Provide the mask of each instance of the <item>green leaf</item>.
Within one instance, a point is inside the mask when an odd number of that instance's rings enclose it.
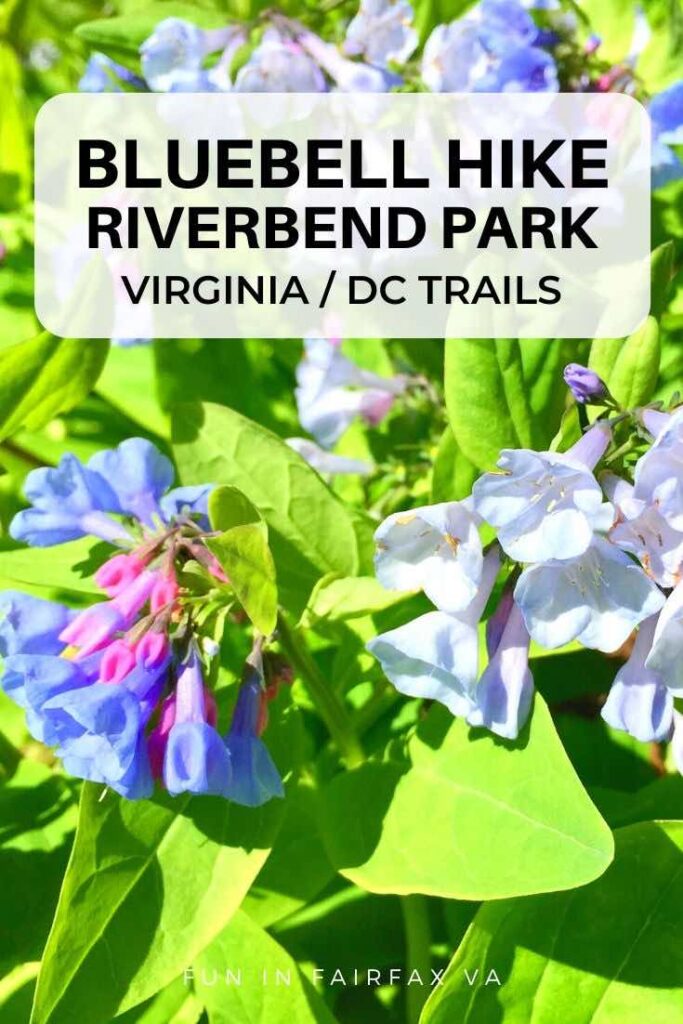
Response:
[[[651,315],[659,319],[665,311],[668,303],[669,294],[674,272],[675,246],[673,242],[669,241],[659,246],[652,252],[650,265],[651,281]]]
[[[2,99],[0,106],[0,210],[10,210],[21,206],[30,198],[31,182],[31,153],[26,125],[29,111],[25,108],[26,101],[22,89],[22,69],[18,58],[9,44],[3,41],[0,44],[0,95]]]
[[[234,411],[220,405],[206,404],[202,406],[179,406],[173,418],[174,451],[181,478],[184,484],[207,482],[236,486],[258,508],[268,524],[271,550],[275,561],[281,603],[294,615],[300,615],[317,580],[331,572],[345,576],[355,575],[367,566],[367,546],[371,544],[372,524],[366,517],[350,513],[313,470],[277,436]]]
[[[589,361],[589,365],[605,382],[617,401],[629,409],[647,403],[653,396],[657,382],[660,358],[660,348],[659,327],[654,317],[649,316],[641,327],[626,339],[597,339],[592,342]]]
[[[85,784],[77,836],[44,957],[31,1024],[106,1024],[118,1013],[141,1002],[175,979],[201,950],[207,946],[231,918],[268,855],[281,820],[284,803],[275,800],[258,809],[242,808],[217,797],[157,798],[153,801],[127,801],[108,791],[103,798],[100,786]]]
[[[207,539],[207,545],[220,563],[248,617],[259,631],[268,637],[276,627],[278,601],[274,562],[268,543],[267,526],[263,523],[234,526],[219,536]]]
[[[451,717],[445,709],[435,706],[410,740],[405,757],[391,750],[385,762],[368,764],[334,779],[321,800],[322,830],[332,862],[349,879],[373,892],[417,893],[467,899],[492,899],[580,886],[600,875],[612,860],[612,836],[580,784],[556,734],[546,706],[537,695],[532,719],[516,742],[503,741]]]
[[[291,955],[243,912],[238,912],[224,931],[197,959],[194,975],[195,991],[207,1008],[212,1024],[293,1024],[334,1024],[334,1019],[321,998],[303,975]],[[225,982],[226,967],[241,971],[240,984]],[[277,971],[288,983],[277,981]],[[211,983],[217,975],[218,983]]]
[[[140,44],[150,36],[158,23],[167,17],[175,17],[187,20],[203,28],[217,28],[225,26],[225,15],[214,5],[197,0],[193,3],[171,0],[157,0],[146,5],[139,11],[114,18],[103,18],[81,24],[75,30],[76,35],[93,49],[104,52],[111,56],[120,58],[131,57],[138,60]]]
[[[234,527],[262,523],[262,518],[258,510],[245,494],[236,487],[224,485],[214,488],[209,497],[208,510],[210,522],[213,529],[217,531],[226,531]]]
[[[463,456],[476,466],[487,469],[495,465],[501,448],[509,447],[546,448],[558,430],[568,391],[562,377],[562,368],[570,361],[577,359],[583,347],[581,342],[552,339],[496,339],[448,339],[445,351],[445,391],[448,416],[455,441]]]
[[[109,344],[107,340],[84,340],[60,339],[46,333],[0,351],[0,439],[8,437],[22,427],[34,430],[43,425],[56,415],[75,406],[92,388],[104,365]]]
[[[42,549],[22,548],[0,553],[0,586],[6,589],[19,588],[45,598],[63,599],[71,603],[81,603],[90,596],[101,595],[93,580],[93,574],[111,552],[105,546],[95,543],[89,538]]]
[[[683,903],[683,822],[648,822],[616,831],[615,862],[599,880],[572,892],[487,904],[480,909],[448,968],[441,987],[434,990],[421,1017],[421,1024],[518,1024],[527,1020],[572,1024],[668,1024],[683,1017],[683,947],[678,940]],[[502,986],[484,983],[492,968],[498,973]]]
[[[170,434],[170,420],[162,409],[156,393],[156,381],[153,346],[149,345],[133,346],[111,346],[103,371],[97,382],[96,391],[112,406],[147,431],[166,439]]]
[[[456,441],[451,428],[447,427],[441,438],[433,465],[432,482],[432,502],[438,502],[460,500],[466,497],[471,493],[472,487],[479,474],[476,466],[463,454]]]

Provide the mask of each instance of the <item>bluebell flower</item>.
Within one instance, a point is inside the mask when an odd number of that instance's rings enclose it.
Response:
[[[284,797],[284,788],[278,771],[260,735],[260,725],[263,703],[265,696],[262,679],[255,669],[250,672],[240,688],[229,733],[225,740],[232,760],[232,776],[226,792],[228,798],[239,804],[252,807],[259,806],[275,797]]]
[[[326,451],[314,442],[308,439],[295,437],[297,438],[287,438],[285,442],[291,449],[295,451],[313,468],[323,476],[350,475],[368,476],[373,473],[375,468],[373,464],[364,460],[349,458]]]
[[[440,611],[453,612],[464,610],[477,595],[483,568],[483,552],[478,530],[479,519],[472,512],[467,503],[448,502],[392,514],[379,526],[374,535],[376,544],[375,571],[378,579],[386,589],[409,591],[422,589]]]
[[[228,795],[232,772],[230,754],[224,741],[210,720],[210,711],[202,675],[201,663],[196,647],[192,645],[179,673],[175,695],[175,715],[173,724],[168,733],[163,766],[163,778],[167,790],[174,795],[184,792],[199,794]]]
[[[170,17],[159,22],[151,35],[140,46],[140,55],[143,74],[150,88],[159,92],[178,92],[211,91],[213,84],[209,73],[203,69],[204,60],[208,55],[228,46],[233,36],[238,35],[241,42],[244,37],[241,29],[231,26],[222,29],[206,30],[180,18]]]
[[[469,723],[474,726],[482,726],[505,738],[512,739],[516,738],[528,717],[533,697],[533,679],[529,666],[529,653],[530,637],[519,608],[515,603],[504,598],[502,604],[504,612],[502,629],[495,628],[487,631],[489,661],[472,695],[473,706],[466,716]]]
[[[60,637],[65,643],[80,648],[81,655],[87,655],[106,645],[119,633],[127,631],[132,625],[141,610],[149,599],[153,589],[160,576],[159,571],[145,570],[112,600],[104,601],[91,605],[76,615],[63,630]]]
[[[0,656],[4,658],[16,654],[60,654],[64,647],[64,642],[59,638],[62,631],[69,624],[75,613],[61,604],[45,600],[18,591],[8,590],[0,593]]]
[[[50,546],[91,534],[113,543],[130,547],[134,541],[126,527],[115,516],[130,517],[148,529],[155,529],[181,515],[191,515],[201,525],[208,525],[207,506],[211,485],[169,489],[175,477],[171,461],[146,439],[132,438],[121,443],[117,448],[98,452],[84,465],[72,454],[63,455],[58,467],[33,470],[26,478],[25,494],[34,507],[17,513],[10,526],[11,536],[35,546]]]
[[[27,726],[34,738],[50,745],[56,743],[57,738],[43,714],[43,707],[48,700],[62,693],[88,686],[93,682],[92,674],[87,671],[87,666],[54,655],[38,654],[14,654],[4,661],[1,684],[4,691],[17,705],[25,709]]]
[[[126,83],[135,88],[144,88],[144,82],[126,67],[112,60],[103,53],[94,52],[89,59],[83,75],[77,85],[80,92],[89,93],[122,92],[121,82]]]
[[[271,26],[265,31],[259,44],[254,50],[246,64],[236,73],[235,90],[241,92],[294,92],[311,93],[328,91],[324,74],[318,64],[302,47],[298,42],[284,35]]]
[[[649,506],[656,505],[659,512],[674,530],[683,530],[683,409],[678,409],[666,422],[663,429],[658,432],[654,444],[639,460],[636,466],[634,475],[635,485],[633,496]]]
[[[646,660],[650,652],[655,633],[658,617],[654,616],[642,623],[636,635],[633,650],[628,660],[617,674],[601,713],[604,720],[612,727],[626,732],[642,742],[661,741],[669,738],[673,722],[673,694],[667,688],[661,675],[653,669],[646,667]]]
[[[77,777],[106,784],[128,798],[137,799],[151,795],[153,784],[143,731],[144,724],[139,702],[125,687],[100,682],[74,690],[67,690],[48,700],[42,707],[49,728],[57,743],[56,753],[62,760],[66,771]]]
[[[421,66],[421,76],[426,86],[433,92],[472,92],[479,81],[484,77],[489,67],[489,57],[481,40],[478,23],[470,19],[462,18],[448,24],[436,26],[425,43]]]
[[[361,0],[358,12],[348,25],[344,46],[345,52],[351,56],[361,56],[372,65],[385,68],[391,63],[405,63],[417,47],[418,35],[412,24],[413,10],[408,0]]]
[[[481,92],[559,92],[559,81],[556,63],[551,55],[538,47],[528,46],[506,52],[476,84],[475,89]]]
[[[552,559],[572,559],[588,550],[595,530],[608,530],[613,520],[613,507],[603,501],[602,491],[591,470],[609,445],[609,429],[597,424],[565,453],[539,452],[523,449],[503,450],[498,462],[499,472],[485,473],[473,486],[474,509],[486,522],[497,528],[499,543],[510,557],[521,562],[542,562]]]
[[[646,659],[646,667],[650,670],[656,672],[675,697],[683,697],[683,658],[680,654],[683,650],[683,583],[679,582],[670,594],[658,619],[651,647]]]
[[[564,368],[563,377],[575,400],[581,404],[589,404],[606,398],[609,394],[606,384],[595,371],[576,363],[570,363]]]
[[[437,611],[427,613],[395,629],[379,635],[368,642],[366,647],[380,662],[385,674],[398,691],[408,696],[436,700],[445,705],[456,716],[466,718],[474,706],[473,697],[479,674],[479,648],[478,625],[500,569],[500,550],[495,545],[485,556],[479,588],[476,596],[466,609],[455,614]]]
[[[636,488],[627,481],[610,474],[604,474],[601,480],[603,488],[615,507],[616,513],[615,523],[609,533],[610,540],[623,550],[636,556],[647,573],[662,587],[671,588],[679,582],[683,573],[683,532],[673,528],[663,515],[657,502],[649,502],[636,497]]]
[[[536,41],[538,30],[532,17],[517,0],[481,0],[480,4],[475,8],[473,13],[478,16],[479,26],[479,38],[487,52],[495,56],[503,56],[511,51],[529,47]]]
[[[585,552],[577,557],[563,560],[557,559],[527,567],[522,573],[515,589],[515,600],[522,610],[526,626],[533,639],[546,648],[555,649],[577,639],[587,647],[609,653],[619,649],[636,626],[660,610],[664,603],[664,595],[631,558],[609,542],[596,535]]]
[[[683,81],[679,81],[651,99],[649,111],[652,122],[652,163],[653,187],[656,189],[683,176],[683,165],[677,155],[670,147],[683,144]]]
[[[89,534],[114,543],[130,541],[130,537],[124,526],[105,513],[121,511],[116,494],[106,479],[81,463],[74,455],[64,454],[56,468],[40,468],[28,473],[24,487],[25,495],[34,507],[17,513],[10,526],[11,537],[39,547],[49,546],[80,538]]]

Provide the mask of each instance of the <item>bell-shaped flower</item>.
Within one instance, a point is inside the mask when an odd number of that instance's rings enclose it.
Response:
[[[151,795],[153,786],[149,761],[143,734],[143,720],[138,700],[124,686],[113,686],[106,683],[96,683],[82,688],[68,690],[53,697],[42,706],[48,728],[57,742],[57,755],[61,757],[66,771],[77,777],[106,784],[128,798],[137,799]]]
[[[105,650],[99,677],[102,682],[121,684],[128,689],[139,701],[143,721],[148,720],[157,704],[165,684],[172,653],[165,633],[148,631],[132,649],[126,641],[116,641]]]
[[[658,672],[646,667],[646,662],[654,637],[658,616],[654,616],[641,624],[636,636],[632,652],[628,660],[618,672],[601,712],[603,719],[612,727],[626,732],[643,742],[667,740],[670,734],[673,720],[673,697]]]
[[[418,34],[412,26],[413,10],[408,0],[361,0],[358,12],[348,25],[344,46],[345,52],[351,56],[361,56],[371,64],[380,67],[386,67],[391,63],[405,64],[418,45]]]
[[[457,613],[430,612],[395,629],[379,635],[368,642],[366,647],[381,663],[384,673],[398,691],[408,696],[436,700],[445,705],[456,716],[467,717],[473,705],[472,697],[479,673],[479,651],[478,624],[494,585],[500,566],[499,548],[494,547],[485,555],[479,589],[475,597],[465,610]]]
[[[616,521],[609,534],[610,540],[623,550],[635,555],[648,573],[659,585],[668,589],[676,585],[681,578],[683,567],[683,532],[674,529],[662,515],[657,504],[649,504],[634,497],[635,489],[628,481],[606,473],[601,480],[605,492],[615,506],[617,516]]]
[[[110,601],[100,602],[90,606],[76,615],[60,634],[60,639],[66,644],[80,648],[80,656],[84,656],[97,650],[111,641],[116,635],[129,629],[140,611],[147,602],[160,575],[158,571],[145,570],[114,598]]]
[[[203,529],[209,530],[210,526],[208,515],[208,499],[214,485],[205,485],[183,486],[174,488],[161,498],[159,504],[162,518],[165,522],[169,523],[181,517],[190,517]]]
[[[237,73],[235,83],[235,90],[239,92],[273,92],[288,93],[292,92],[313,93],[328,91],[325,76],[315,60],[294,40],[280,33],[277,29],[270,27],[264,33],[259,44],[253,51],[249,59]]]
[[[489,56],[481,40],[477,23],[471,19],[462,18],[450,23],[438,25],[433,29],[424,46],[421,68],[422,80],[431,92],[472,92],[477,82],[483,78],[489,67]]]
[[[167,790],[173,795],[185,792],[226,796],[232,773],[230,754],[223,739],[209,721],[210,709],[204,684],[200,657],[193,643],[181,668],[177,681],[174,720],[167,737],[163,768],[163,779]]]
[[[51,745],[58,741],[43,714],[43,707],[48,700],[63,693],[90,685],[93,681],[92,674],[87,671],[87,666],[54,655],[21,653],[9,656],[4,663],[4,670],[1,683],[4,691],[17,705],[25,709],[28,729],[37,740]]]
[[[469,723],[474,726],[483,726],[500,736],[510,739],[515,739],[528,718],[533,696],[533,679],[529,666],[529,652],[530,638],[520,610],[514,602],[510,604],[505,595],[502,600],[504,625],[501,631],[497,622],[492,629],[487,629],[487,641],[489,661],[472,695],[473,706],[466,716]]]
[[[78,91],[85,93],[97,93],[122,92],[122,82],[137,88],[144,88],[145,84],[141,78],[122,65],[112,60],[101,52],[94,52],[89,58],[84,72],[78,84]]]
[[[358,367],[341,352],[341,342],[337,339],[306,338],[304,342],[304,357],[297,367],[295,396],[301,425],[325,448],[331,448],[356,418],[361,418],[371,425],[377,425],[389,412],[396,397],[405,391],[408,381],[402,376],[386,378]]]
[[[555,649],[577,639],[587,647],[611,653],[621,647],[636,626],[659,611],[664,603],[664,595],[631,558],[605,539],[596,536],[586,551],[574,559],[557,559],[527,567],[523,572],[515,588],[515,600],[521,609],[527,629],[535,641],[546,648]]]
[[[311,440],[303,438],[287,438],[286,444],[295,451],[313,468],[322,475],[355,475],[366,476],[372,474],[375,468],[373,464],[363,460],[350,458],[328,452]]]
[[[597,424],[565,453],[539,452],[523,449],[503,450],[498,462],[501,473],[487,472],[473,486],[474,509],[486,522],[498,529],[498,539],[505,552],[513,559],[523,562],[543,562],[553,559],[572,559],[584,553],[589,547],[595,530],[607,530],[612,522],[614,509],[604,501],[602,491],[592,471],[609,444],[609,430]]]
[[[279,773],[265,744],[260,737],[261,726],[263,722],[263,706],[266,698],[261,675],[253,668],[241,685],[234,711],[231,726],[225,741],[231,756],[233,772],[226,794],[235,803],[251,807],[259,806],[275,797],[284,798],[284,787]]]
[[[143,74],[150,88],[156,92],[202,91],[206,88],[205,77],[202,67],[205,57],[227,45],[234,29],[230,28],[211,30],[204,30],[193,24],[180,18],[170,17],[159,22],[151,35],[140,46],[140,57]]]
[[[606,384],[599,375],[589,368],[577,363],[570,363],[565,368],[563,372],[564,379],[575,400],[581,404],[590,404],[598,402],[606,398],[609,394]]]
[[[679,583],[669,596],[658,620],[651,649],[646,661],[647,668],[659,674],[663,682],[674,696],[681,697],[683,693],[683,583]]]
[[[679,80],[662,92],[653,97],[649,105],[649,113],[652,124],[652,158],[653,188],[659,188],[683,176],[683,164],[671,147],[683,144],[683,81]]]
[[[651,505],[656,505],[662,515],[675,530],[683,530],[683,408],[672,416],[657,436],[653,445],[639,460],[636,466],[634,476],[635,484],[634,497]]]
[[[71,610],[57,603],[41,599],[18,591],[7,590],[0,593],[0,657],[5,658],[18,653],[33,654],[60,654],[64,647],[60,635],[72,619],[75,613]]]
[[[24,492],[33,507],[19,512],[10,524],[10,533],[13,538],[38,547],[49,546],[80,538],[90,534],[113,543],[130,541],[130,537],[123,525],[105,513],[122,511],[115,492],[107,479],[89,467],[83,466],[74,455],[65,454],[56,468],[42,468],[31,471],[26,478]]]
[[[401,84],[401,78],[384,67],[347,59],[339,51],[336,45],[326,42],[318,36],[310,32],[302,32],[297,39],[297,43],[307,52],[335,83],[338,91],[345,92],[357,92],[380,93],[387,92],[393,87]]]
[[[159,451],[151,442],[141,438],[131,438],[124,441],[115,448],[98,452],[89,460],[88,467],[109,482],[116,495],[119,509],[126,515],[131,516],[148,526],[154,526],[156,518],[161,519],[160,500],[174,481],[174,470],[170,460]]]
[[[447,612],[462,611],[475,599],[481,581],[483,556],[477,517],[472,514],[466,503],[447,502],[392,514],[379,526],[374,535],[376,544],[375,570],[378,580],[387,589],[405,591],[422,589],[439,610]]]
[[[530,93],[559,91],[559,81],[557,65],[553,57],[547,51],[535,46],[526,46],[505,53],[475,85],[475,90],[481,92],[521,92]]]

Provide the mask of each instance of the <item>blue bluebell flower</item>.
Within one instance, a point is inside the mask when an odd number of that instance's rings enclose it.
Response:
[[[475,89],[481,92],[559,92],[559,81],[557,67],[553,56],[539,47],[529,46],[507,51],[476,84]]]
[[[563,377],[575,400],[581,404],[589,404],[604,399],[609,393],[606,384],[594,370],[577,363],[570,363],[564,368]]]
[[[514,602],[504,597],[502,604],[504,622],[500,631],[496,628],[487,631],[487,645],[489,661],[471,697],[473,706],[466,716],[469,723],[474,726],[482,726],[507,739],[515,739],[528,718],[533,696],[533,679],[529,666],[529,653],[530,637],[519,608]]]
[[[252,53],[249,59],[237,73],[235,83],[235,90],[239,92],[294,92],[311,93],[328,91],[324,74],[316,61],[303,48],[297,41],[285,35],[275,28],[269,27],[264,33],[259,44]]]
[[[677,697],[683,697],[683,658],[681,654],[683,647],[683,583],[679,582],[671,592],[658,619],[651,646],[645,662],[647,669],[656,672],[673,695]]]
[[[144,88],[144,83],[141,78],[122,65],[112,60],[103,53],[94,52],[89,59],[84,72],[78,84],[79,91],[87,93],[122,92],[122,83],[126,83],[134,88]]]
[[[228,798],[239,804],[252,807],[259,806],[275,797],[284,797],[284,789],[280,775],[265,744],[260,737],[260,726],[265,694],[262,678],[256,669],[252,669],[241,685],[234,712],[230,730],[226,738],[226,744],[231,756],[232,776],[226,791]]]
[[[616,509],[615,523],[609,533],[609,539],[620,548],[636,556],[650,577],[664,588],[674,587],[680,580],[683,569],[683,532],[672,527],[661,511],[657,501],[645,500],[636,496],[636,488],[627,481],[612,474],[604,474],[601,479],[602,486]]]
[[[14,654],[4,661],[1,684],[4,691],[17,705],[25,709],[28,730],[37,740],[51,745],[57,742],[56,736],[42,714],[45,702],[64,692],[88,686],[93,682],[92,674],[87,671],[87,666],[54,655],[38,654]]]
[[[683,531],[683,409],[679,409],[667,420],[657,435],[654,444],[639,460],[636,466],[634,475],[635,485],[633,496],[649,506],[656,505],[658,511],[674,530]]]
[[[66,772],[89,781],[104,783],[130,799],[138,799],[151,795],[153,783],[143,731],[144,723],[139,702],[125,687],[98,682],[91,685],[65,691],[47,700],[42,709],[49,729],[57,742],[56,754],[62,759]]]
[[[678,81],[662,92],[653,97],[649,106],[649,112],[652,122],[652,165],[653,187],[657,189],[683,176],[683,164],[677,154],[669,147],[683,144],[683,81]]]
[[[496,56],[503,56],[510,52],[529,47],[537,40],[538,30],[533,19],[521,4],[515,0],[483,0],[474,10],[474,14],[478,16],[479,36],[482,44],[489,54]]]
[[[72,619],[75,613],[63,605],[42,599],[18,591],[8,590],[0,593],[0,655],[3,659],[16,654],[60,654],[64,647],[64,643],[59,636]]]
[[[74,455],[64,454],[56,468],[40,468],[28,473],[23,491],[34,507],[20,512],[12,520],[9,531],[12,537],[38,547],[50,546],[79,538],[89,534],[114,543],[130,541],[130,537],[123,525],[110,517],[106,512],[121,512],[116,494],[106,479],[81,463]]]
[[[98,452],[89,460],[88,467],[110,483],[116,495],[118,509],[126,515],[132,516],[148,526],[154,526],[155,518],[161,519],[160,499],[173,483],[174,471],[172,464],[151,442],[141,438],[131,438],[122,442],[117,448]]]
[[[193,643],[180,670],[175,693],[175,714],[173,724],[168,732],[163,767],[163,778],[167,790],[174,795],[184,792],[227,796],[232,776],[231,757],[225,742],[210,720],[212,716],[202,675],[201,660]]]
[[[165,522],[170,522],[182,516],[191,516],[202,529],[209,529],[208,508],[208,500],[213,487],[208,485],[182,486],[175,488],[161,498],[159,504],[161,516]]]

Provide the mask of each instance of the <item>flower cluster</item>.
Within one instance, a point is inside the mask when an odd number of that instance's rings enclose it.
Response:
[[[423,590],[437,609],[370,641],[368,645],[399,692],[439,701],[457,715],[509,739],[517,736],[529,713],[533,683],[528,660],[530,641],[552,650],[575,641],[605,653],[627,648],[637,628],[631,653],[617,675],[601,714],[610,725],[644,741],[669,739],[677,722],[673,697],[683,695],[683,666],[679,655],[683,638],[683,408],[669,414],[653,409],[619,415],[638,419],[635,438],[646,432],[651,440],[634,465],[633,480],[596,470],[613,440],[609,420],[600,418],[566,453],[504,449],[496,471],[482,474],[467,500],[424,507],[390,516],[376,531],[376,573],[382,585],[395,590]],[[601,379],[584,367],[569,366],[564,374],[577,400],[609,408],[613,400]],[[498,596],[485,628],[486,667],[480,668],[479,623],[494,591]],[[496,539],[483,549],[480,532],[483,523],[496,531]]]
[[[270,690],[266,687],[259,645],[252,653],[237,698],[230,729],[225,737],[218,731],[216,702],[206,682],[206,665],[216,645],[200,638],[193,616],[193,601],[180,575],[190,561],[222,585],[228,581],[205,542],[210,530],[207,510],[210,486],[171,488],[174,474],[172,463],[147,440],[135,438],[95,455],[86,465],[67,453],[56,468],[37,469],[28,475],[24,489],[32,507],[18,513],[11,524],[12,537],[41,548],[91,535],[119,549],[96,570],[94,582],[107,598],[79,611],[20,592],[6,591],[0,595],[0,654],[3,659],[1,684],[5,692],[26,711],[27,724],[34,737],[52,747],[73,776],[105,784],[131,800],[150,796],[157,778],[169,793],[217,794],[246,805],[256,805],[283,793],[281,780],[261,737]]]
[[[623,91],[643,98],[633,69],[650,36],[644,15],[639,17],[627,58],[614,67],[600,59],[600,38],[586,34],[573,9],[563,9],[558,0],[482,0],[463,15],[446,24],[437,25],[426,40],[419,59],[415,59],[419,39],[413,24],[413,10],[408,0],[361,0],[357,14],[348,22],[342,43],[330,42],[293,19],[271,10],[255,25],[234,23],[208,31],[175,16],[161,21],[140,47],[141,77],[100,53],[93,54],[79,85],[83,91],[96,92],[143,88],[158,92],[188,91],[239,92],[384,92],[401,87],[443,92],[592,92]],[[652,100],[650,108],[654,128],[653,169],[655,187],[682,176],[683,166],[671,147],[680,143],[683,129],[683,83],[678,82]]]

